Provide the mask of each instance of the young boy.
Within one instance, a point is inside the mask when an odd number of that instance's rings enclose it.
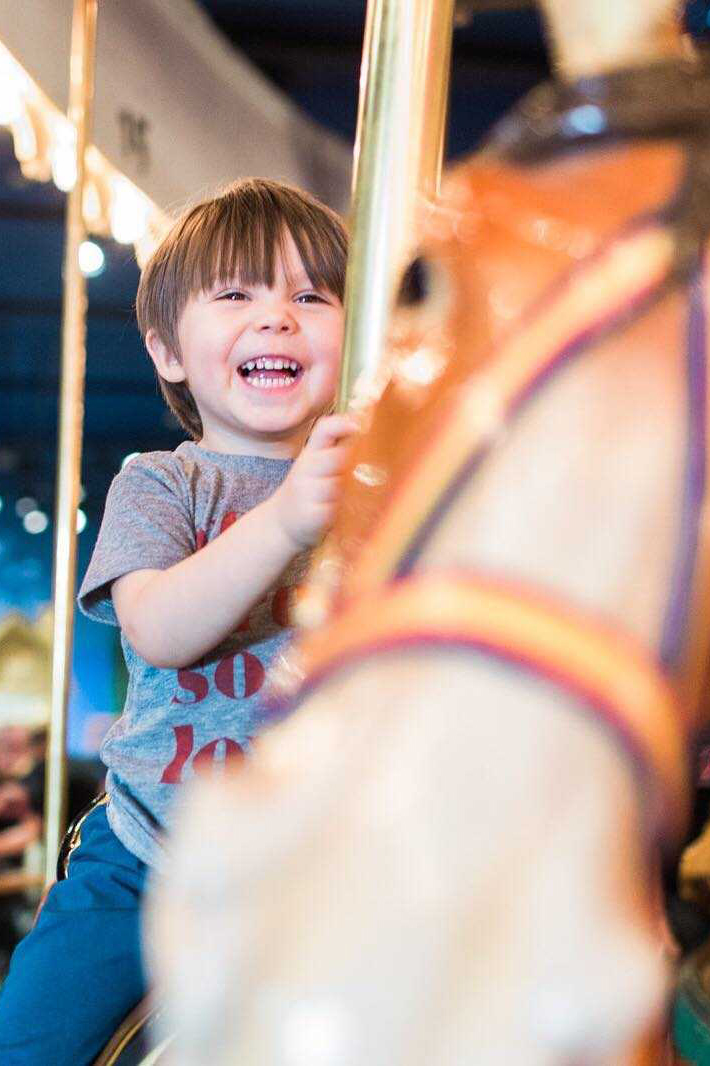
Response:
[[[333,402],[341,354],[346,237],[338,216],[306,194],[266,180],[247,180],[196,207],[178,221],[142,272],[137,301],[138,321],[165,399],[192,438],[171,452],[148,453],[132,459],[112,483],[96,547],[78,597],[82,609],[96,619],[119,625],[130,680],[124,712],[103,743],[102,757],[107,766],[107,801],[88,814],[68,864],[68,877],[52,888],[33,932],[18,946],[0,1001],[0,1062],[5,1066],[80,1066],[90,1063],[145,990],[139,946],[138,909],[148,867],[158,865],[180,783],[228,758],[242,757],[262,721],[265,672],[287,641],[287,592],[304,574],[308,553],[330,523],[352,421],[344,416],[319,417]]]

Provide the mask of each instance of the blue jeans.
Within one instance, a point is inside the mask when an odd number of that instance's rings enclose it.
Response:
[[[144,997],[146,987],[141,958],[139,914],[147,867],[123,846],[108,825],[105,805],[95,808],[82,823],[80,845],[71,853],[67,879],[52,886],[33,929],[14,951],[8,976],[0,992],[0,1066],[89,1066],[132,1008]]]

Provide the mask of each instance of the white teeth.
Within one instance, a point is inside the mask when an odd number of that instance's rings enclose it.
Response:
[[[293,385],[293,379],[287,377],[269,378],[262,376],[256,376],[245,379],[247,383],[252,387],[263,389],[286,387]]]
[[[254,360],[249,360],[240,365],[240,370],[250,372],[254,370],[270,370],[274,369],[279,370],[284,370],[289,369],[296,374],[301,368],[299,363],[295,361],[282,358],[275,358],[261,357]]]
[[[294,384],[295,378],[286,376],[270,377],[259,374],[252,374],[252,371],[290,370],[297,375],[302,369],[301,365],[294,360],[289,360],[282,357],[260,357],[256,359],[245,361],[238,368],[241,373],[242,379],[252,387],[264,389],[273,388],[285,388]]]

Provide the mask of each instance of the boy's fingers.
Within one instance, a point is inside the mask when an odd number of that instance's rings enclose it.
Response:
[[[305,509],[325,503],[334,501],[340,498],[342,486],[342,476],[337,475],[317,477],[307,486],[303,500]]]
[[[318,481],[314,494],[314,501],[319,504],[328,504],[337,502],[340,497],[342,485],[342,481],[340,477],[328,477]]]
[[[326,447],[335,443],[341,439],[349,437],[358,432],[359,426],[357,421],[353,416],[345,414],[337,414],[323,417],[317,421],[310,436],[307,447],[311,449]]]
[[[344,445],[335,445],[330,448],[324,448],[316,451],[308,457],[307,471],[309,475],[319,477],[339,473],[344,469],[349,453],[348,447]]]

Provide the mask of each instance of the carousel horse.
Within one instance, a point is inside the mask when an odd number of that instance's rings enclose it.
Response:
[[[405,275],[386,356],[388,383],[352,456],[339,514],[313,572],[310,613],[321,618],[279,666],[279,722],[259,740],[252,760],[235,774],[200,782],[175,837],[163,887],[153,892],[148,938],[178,1066],[590,1066],[664,1062],[645,1038],[662,1012],[667,989],[656,888],[657,855],[682,841],[689,797],[688,746],[700,714],[710,633],[710,529],[707,516],[710,175],[710,68],[684,52],[670,0],[616,0],[615,6],[550,0],[547,7],[562,77],[534,92],[499,126],[483,153],[451,173],[440,201],[427,207],[420,252]]]

